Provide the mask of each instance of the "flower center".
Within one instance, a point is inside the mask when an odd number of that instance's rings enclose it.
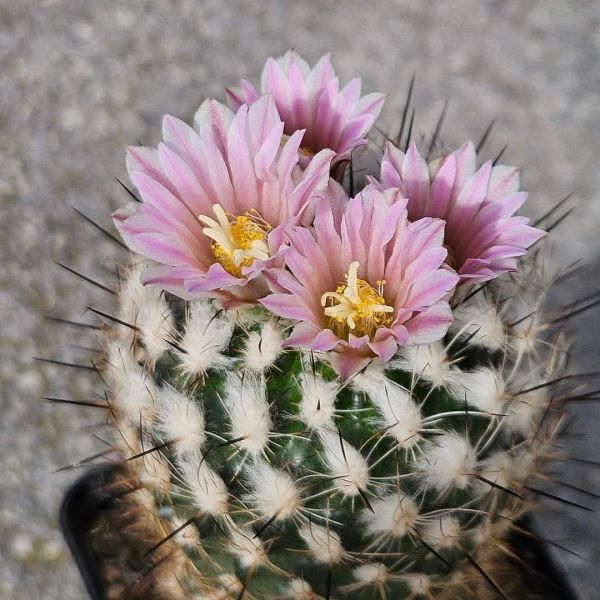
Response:
[[[355,261],[351,263],[346,276],[346,283],[339,285],[335,292],[328,292],[322,295],[321,303],[324,308],[324,314],[332,319],[334,333],[340,337],[346,337],[350,331],[358,338],[366,335],[371,339],[377,329],[392,324],[394,307],[386,305],[383,295],[383,288],[386,281],[377,281],[377,289],[373,288],[369,283],[357,277],[359,262]]]
[[[315,152],[310,148],[306,146],[299,146],[298,153],[302,156],[310,158],[314,156]],[[289,135],[283,133],[280,145],[281,148],[286,144],[290,137]]]
[[[199,221],[204,225],[203,233],[211,239],[211,249],[215,257],[227,272],[237,277],[242,277],[242,268],[251,266],[255,259],[266,260],[270,257],[267,239],[268,233],[271,229],[270,225],[261,218],[257,211],[251,211],[242,216],[228,216],[220,204],[214,204],[213,209],[216,219],[203,215],[198,216]]]

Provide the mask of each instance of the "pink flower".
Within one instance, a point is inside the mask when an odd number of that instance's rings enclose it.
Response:
[[[398,189],[378,190],[373,184],[349,201],[336,182],[330,182],[328,198],[318,200],[312,229],[296,227],[289,233],[290,245],[284,255],[289,272],[281,271],[277,280],[284,292],[268,295],[260,302],[279,316],[299,321],[285,344],[321,352],[330,351],[332,364],[343,378],[350,376],[375,357],[384,362],[393,356],[399,346],[432,342],[443,337],[452,321],[452,314],[445,297],[456,285],[458,278],[454,272],[441,267],[448,253],[443,247],[444,221],[427,218],[410,223],[407,218],[406,201]]]
[[[339,91],[339,81],[331,64],[329,55],[323,56],[312,70],[307,62],[291,49],[280,59],[268,58],[262,73],[261,93],[271,95],[285,124],[284,133],[289,136],[299,129],[306,129],[300,153],[310,156],[325,148],[333,149],[336,154],[334,162],[347,160],[354,149],[367,143],[365,136],[372,126],[383,106],[385,95],[378,93],[371,93],[361,98],[361,79],[355,77]],[[237,109],[242,103],[251,104],[259,97],[259,92],[247,80],[242,80],[240,89],[227,89],[228,103]]]
[[[527,194],[519,190],[519,173],[517,167],[493,166],[490,160],[477,169],[475,148],[472,142],[468,142],[458,150],[428,166],[413,142],[406,154],[391,144],[387,144],[381,168],[381,182],[386,187],[399,188],[408,200],[408,214],[411,221],[429,216],[446,220],[445,244],[449,251],[449,264],[460,274],[461,282],[481,282],[492,279],[505,272],[516,269],[517,258],[525,254],[528,247],[545,235],[545,232],[528,225],[529,219],[514,214],[527,198]]]
[[[235,114],[227,107],[214,100],[205,101],[196,114],[193,129],[178,119],[166,115],[163,124],[163,141],[156,150],[147,148],[129,148],[128,171],[144,202],[132,204],[114,214],[116,226],[131,249],[159,263],[144,273],[143,280],[186,298],[207,296],[219,298],[227,305],[254,302],[268,292],[266,277],[275,264],[284,239],[284,230],[291,218],[298,218],[314,196],[326,187],[333,151],[323,151],[317,155],[306,170],[298,176],[295,170],[303,131],[297,131],[282,144],[283,124],[271,98],[264,96],[249,107],[243,104]]]

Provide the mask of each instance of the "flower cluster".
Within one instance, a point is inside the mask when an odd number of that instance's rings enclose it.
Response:
[[[361,79],[354,79],[342,88],[327,55],[312,68],[296,53],[291,50],[278,60],[270,58],[263,69],[260,91],[243,79],[239,89],[227,89],[229,107],[211,98],[200,106],[192,127],[169,115],[163,119],[163,141],[157,148],[129,147],[127,164],[130,177],[142,200],[114,213],[115,224],[130,248],[154,262],[141,279],[187,299],[212,298],[227,309],[261,304],[276,315],[292,321],[287,346],[325,353],[338,374],[346,378],[375,358],[386,363],[401,347],[441,340],[453,320],[449,302],[458,287],[487,281],[516,268],[516,260],[545,233],[528,225],[527,218],[513,215],[527,197],[519,188],[518,169],[485,163],[479,167],[472,142],[428,165],[413,142],[405,154],[389,142],[384,152],[380,174],[352,199],[337,181],[352,153],[367,144],[366,136],[383,106],[383,94],[361,95]]]

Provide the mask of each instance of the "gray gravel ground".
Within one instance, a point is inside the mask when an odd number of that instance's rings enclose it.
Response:
[[[57,511],[63,491],[75,475],[53,471],[104,447],[92,434],[102,417],[88,410],[49,406],[39,400],[45,393],[84,398],[98,385],[85,372],[56,369],[31,362],[33,354],[85,361],[85,351],[69,344],[94,344],[93,338],[69,329],[49,326],[42,318],[50,314],[86,319],[82,307],[103,302],[102,294],[52,266],[54,258],[101,278],[116,256],[116,249],[75,218],[70,203],[105,222],[110,209],[125,201],[112,176],[124,176],[124,146],[128,143],[157,143],[163,112],[188,119],[204,96],[221,95],[222,85],[235,83],[241,75],[255,80],[266,57],[294,46],[312,62],[329,50],[343,79],[361,74],[366,89],[390,92],[383,118],[384,127],[396,123],[410,72],[417,70],[417,120],[423,132],[431,130],[446,98],[452,100],[444,137],[450,147],[479,135],[493,116],[499,123],[490,145],[490,154],[509,143],[505,161],[523,166],[524,187],[532,191],[528,212],[539,215],[565,193],[576,192],[581,207],[557,235],[556,263],[563,265],[580,257],[594,264],[600,257],[600,171],[598,167],[600,12],[597,2],[489,1],[422,2],[382,0],[372,5],[354,0],[324,1],[227,1],[0,0],[0,195],[2,258],[0,265],[0,377],[2,384],[0,431],[0,598],[80,600],[85,594],[57,527]],[[585,521],[556,505],[543,521],[549,536],[585,556],[587,561],[562,553],[557,555],[586,599],[596,598],[600,578],[593,565],[600,561],[600,517],[584,514]],[[598,313],[579,320],[579,344],[574,354],[581,367],[598,370]],[[566,439],[575,456],[600,459],[597,431],[600,413],[592,407],[580,410],[588,437]],[[599,471],[564,464],[561,477],[591,489],[600,487]],[[598,268],[570,292],[582,295],[598,284]]]

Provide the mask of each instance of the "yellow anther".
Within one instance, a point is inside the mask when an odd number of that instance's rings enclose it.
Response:
[[[321,303],[324,308],[324,314],[331,318],[333,331],[341,338],[346,337],[350,331],[358,337],[367,335],[371,340],[377,329],[391,325],[393,318],[392,314],[395,308],[386,304],[383,295],[384,280],[378,280],[376,290],[367,282],[357,277],[359,262],[355,261],[350,264],[346,277],[346,283],[338,286],[335,292],[326,292],[321,298]]]
[[[217,220],[204,215],[198,217],[200,222],[205,225],[202,232],[211,239],[211,249],[215,257],[225,270],[237,277],[242,277],[242,268],[251,266],[255,259],[266,260],[270,257],[267,239],[268,232],[272,228],[254,211],[248,212],[244,215],[230,218],[219,204],[214,204],[213,209]]]

